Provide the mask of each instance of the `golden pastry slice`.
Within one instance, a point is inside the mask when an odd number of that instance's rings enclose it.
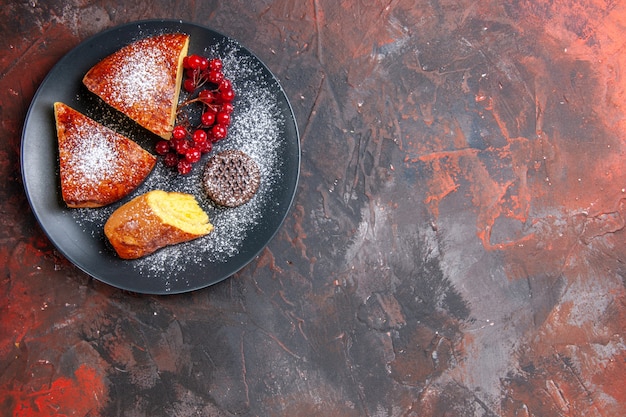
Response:
[[[54,106],[58,143],[62,197],[69,208],[98,207],[110,204],[126,196],[144,181],[155,166],[156,158],[132,140],[112,130],[70,107],[57,101]]]
[[[142,126],[165,139],[169,139],[175,122],[179,94],[183,71],[182,64],[188,50],[189,36],[181,33],[175,33],[155,36],[136,41],[122,48],[93,66],[83,78],[84,85],[108,104],[124,114]]]
[[[177,192],[168,192],[161,190],[152,190],[126,203],[114,211],[105,224],[104,229],[105,235],[119,256],[124,259],[136,259],[147,255],[163,247],[180,243],[198,238],[211,232],[213,228],[208,216],[202,209],[193,195]]]

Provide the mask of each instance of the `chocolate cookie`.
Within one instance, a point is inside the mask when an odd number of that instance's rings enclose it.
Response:
[[[252,158],[243,152],[238,150],[226,150],[215,155],[207,163],[203,177],[203,185],[206,193],[216,204],[228,207],[237,207],[249,201],[257,191],[260,183],[260,171],[258,166]]]

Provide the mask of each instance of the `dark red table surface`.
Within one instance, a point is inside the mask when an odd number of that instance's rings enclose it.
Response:
[[[0,231],[0,415],[5,416],[529,416],[626,416],[626,155],[626,77],[626,6],[619,2],[467,1],[235,1],[231,2],[103,1],[63,2],[3,2],[0,20],[1,208]],[[280,80],[294,108],[302,144],[301,176],[295,201],[285,223],[268,247],[241,272],[212,287],[181,295],[151,296],[128,293],[94,280],[63,258],[49,242],[30,210],[21,180],[20,155],[21,131],[32,96],[51,67],[81,40],[115,25],[151,18],[174,18],[204,25],[237,39],[267,64]]]

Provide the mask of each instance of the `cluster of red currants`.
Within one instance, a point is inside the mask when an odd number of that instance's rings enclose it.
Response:
[[[180,174],[185,175],[190,172],[194,164],[200,160],[203,154],[211,152],[213,143],[223,139],[227,136],[233,110],[233,102],[235,95],[231,81],[224,76],[222,61],[217,58],[211,59],[195,54],[184,57],[183,66],[185,73],[182,87],[189,96],[185,101],[178,106],[176,124],[173,129],[171,140],[159,140],[155,146],[156,153],[162,156],[165,165],[177,170]],[[187,110],[189,105],[198,102],[201,106],[201,113],[198,122],[192,123]]]

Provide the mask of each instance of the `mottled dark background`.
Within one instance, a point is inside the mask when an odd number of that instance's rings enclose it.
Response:
[[[4,1],[0,10],[0,138],[0,268],[0,415],[5,416],[468,416],[626,416],[626,244],[625,93],[626,3],[614,1],[361,1],[353,0],[269,1],[53,1]],[[261,255],[237,275],[217,285],[188,294],[163,297],[129,294],[89,278],[57,253],[30,212],[21,181],[19,160],[21,128],[33,94],[53,64],[83,39],[115,25],[146,18],[174,18],[202,24],[237,39],[264,61],[280,80],[294,108],[302,141],[301,178],[295,203],[282,229]]]

